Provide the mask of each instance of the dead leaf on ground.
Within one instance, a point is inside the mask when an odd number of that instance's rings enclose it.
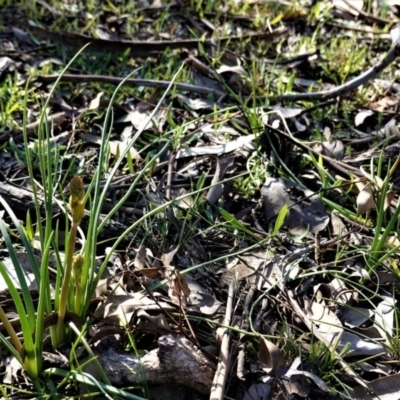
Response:
[[[215,297],[207,293],[190,290],[190,294],[189,297],[191,306],[196,306],[202,314],[207,315],[213,315],[221,307],[222,303],[218,301]]]
[[[253,384],[246,392],[243,398],[243,400],[254,400],[269,399],[269,395],[272,387],[273,382],[273,378],[271,377],[265,377],[268,378],[266,382]]]
[[[94,99],[91,100],[88,109],[91,110],[95,110],[99,108],[101,98],[104,93],[105,92],[99,92]]]
[[[121,322],[121,326],[126,326],[130,321],[133,315],[140,310],[149,311],[159,311],[162,309],[172,311],[173,307],[166,303],[161,301],[156,302],[145,295],[138,292],[124,295],[110,295],[105,302],[100,305],[96,310],[94,314],[95,318],[104,319],[113,316],[117,316]]]
[[[168,282],[168,294],[171,300],[177,304],[181,305],[184,308],[186,308],[190,293],[189,287],[184,277],[176,267],[170,266],[174,256],[178,250],[180,246],[177,246],[170,252],[162,255],[161,259],[164,265],[164,273],[166,278]]]
[[[184,95],[180,94],[177,94],[176,97],[180,99],[186,105],[193,110],[212,109],[215,107],[216,103],[213,101],[209,99],[205,98],[199,98],[193,99]]]
[[[356,307],[351,307],[347,306],[349,307],[345,307],[342,313],[342,319],[343,323],[347,326],[351,328],[358,327],[365,323],[366,321],[371,320],[374,314],[372,310],[366,308]]]
[[[206,195],[206,199],[210,205],[215,205],[222,195],[223,191],[223,184],[218,183],[223,180],[227,170],[234,165],[234,157],[230,157],[228,158],[218,159],[214,176],[211,184],[212,186]]]
[[[392,296],[382,296],[383,300],[377,305],[375,313],[374,324],[381,333],[383,339],[384,338],[386,344],[388,345],[392,342],[394,329],[396,300],[394,300]]]
[[[329,215],[326,211],[324,205],[317,195],[310,190],[300,185],[281,178],[267,178],[267,179],[261,190],[262,198],[264,205],[267,218],[271,220],[277,216],[284,205],[288,205],[289,209],[288,213],[285,219],[284,226],[292,233],[298,235],[302,235],[310,232],[314,234],[319,232],[325,228],[329,222]]]
[[[174,303],[178,304],[184,308],[186,308],[187,304],[190,294],[190,290],[183,275],[180,272],[180,271],[173,267],[165,267],[165,275],[168,281],[168,294],[170,298]]]
[[[130,122],[137,131],[141,131],[145,129],[152,130],[154,125],[157,129],[162,130],[166,119],[166,110],[162,109],[157,111],[155,115],[151,121],[148,120],[152,112],[150,111],[142,111],[138,109],[134,109],[136,110],[128,111],[128,114],[120,118],[115,122],[119,123],[123,123]]]
[[[280,366],[284,365],[285,361],[283,353],[277,346],[267,339],[263,337],[260,337],[260,345],[258,354],[258,358],[263,370],[269,373],[275,370]]]
[[[384,96],[378,100],[369,103],[369,107],[376,112],[384,112],[388,110],[395,109],[398,105],[399,99],[395,96]]]
[[[161,259],[161,260],[164,265],[164,267],[170,267],[172,262],[173,258],[179,249],[179,246],[176,246],[173,250],[168,253],[162,254]]]
[[[374,194],[370,183],[357,182],[356,184],[360,191],[358,195],[356,200],[357,206],[357,214],[360,215],[365,214],[367,220],[369,216],[371,211],[375,207],[376,203],[375,204]]]
[[[176,159],[181,159],[181,158],[198,156],[203,155],[221,155],[229,153],[237,150],[243,148],[241,147],[248,148],[255,150],[254,142],[256,138],[256,135],[252,134],[246,136],[242,136],[235,140],[229,142],[225,144],[217,145],[203,146],[193,147],[179,150],[176,156]]]
[[[358,386],[350,391],[351,397],[354,400],[392,400],[400,398],[400,374],[396,374],[380,378],[368,383],[369,392],[365,387]]]
[[[147,250],[146,247],[142,246],[137,253],[135,257],[134,264],[135,268],[143,275],[148,278],[154,278],[158,275],[160,271],[158,267],[154,267],[148,262],[146,258],[147,254]]]
[[[292,385],[292,387],[295,386],[297,390],[295,393],[301,395],[307,390],[303,387],[304,385],[293,379],[297,376],[301,375],[306,377],[312,380],[318,387],[320,389],[325,392],[330,392],[330,390],[323,380],[316,375],[307,371],[299,370],[298,368],[301,364],[301,357],[296,357],[289,369],[283,377],[288,379]],[[305,393],[305,397],[309,393]]]
[[[312,302],[310,311],[306,311],[307,317],[312,321],[321,334],[323,334],[327,342],[331,342],[332,344],[339,341],[341,336],[343,332],[343,328],[341,323],[339,319],[333,311],[331,311],[329,307],[322,303]]]
[[[25,280],[29,289],[32,290],[38,290],[38,284],[36,281],[35,276],[33,272],[32,266],[27,253],[23,252],[18,252],[16,255],[19,263],[22,268]],[[9,277],[17,289],[22,289],[19,282],[18,275],[11,258],[7,257],[2,260],[2,261],[7,271]],[[8,287],[2,275],[0,273],[0,293],[8,291]],[[36,262],[40,266],[41,259],[35,255]]]
[[[108,141],[108,144],[110,153],[115,156],[119,156],[128,146],[129,142],[122,142],[114,140]],[[82,135],[82,139],[89,143],[96,144],[100,146],[102,142],[99,136],[86,133]],[[131,158],[136,160],[140,160],[141,156],[135,148],[131,146],[129,152]]]
[[[374,111],[370,110],[359,110],[356,115],[355,118],[354,122],[356,127],[363,124],[366,119],[371,116],[375,114]]]

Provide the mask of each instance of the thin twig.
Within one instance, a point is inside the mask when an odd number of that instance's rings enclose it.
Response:
[[[210,395],[210,400],[224,400],[224,393],[228,374],[228,370],[230,363],[230,353],[229,349],[230,343],[230,330],[227,328],[223,328],[222,341],[220,351],[219,362],[215,373]],[[233,304],[233,300],[235,289],[235,285],[236,281],[232,278],[229,286],[227,303],[224,324],[226,326],[230,326]]]
[[[117,85],[121,83],[124,78],[100,75],[88,75],[64,74],[61,78],[61,82],[82,83],[88,83],[97,82]],[[127,79],[124,83],[124,85],[132,87],[138,87],[140,86],[158,88],[168,88],[170,81],[155,80],[147,79]],[[174,85],[177,90],[207,95],[212,94],[219,96],[225,95],[227,93],[204,87],[194,85],[179,83],[175,83]],[[37,81],[45,83],[53,83],[59,78],[59,74],[54,74],[50,75],[41,75],[36,77]]]
[[[326,100],[332,98],[343,96],[345,93],[355,89],[373,79],[376,77],[397,58],[400,53],[400,28],[396,27],[391,31],[392,39],[392,45],[387,54],[375,65],[359,76],[339,86],[329,90],[310,93],[291,93],[274,96],[268,96],[269,100],[311,100],[322,99]]]
[[[273,96],[269,96],[268,99],[276,101],[287,100],[327,100],[333,98],[342,96],[346,93],[357,88],[378,76],[378,75],[396,59],[400,52],[400,28],[397,27],[391,31],[393,41],[392,46],[384,58],[379,62],[364,73],[344,84],[329,90],[310,93],[291,93]],[[96,75],[83,75],[63,74],[62,81],[75,83],[90,82],[94,81],[108,83],[118,85],[124,78]],[[208,88],[188,84],[176,83],[175,87],[179,90],[202,94],[213,94],[220,97],[226,93]],[[143,79],[129,79],[124,82],[128,86],[141,86],[162,88],[166,88],[170,85],[170,81],[163,81]],[[52,75],[43,75],[36,78],[39,82],[51,83],[57,80],[60,75],[54,74]]]
[[[230,35],[225,37],[202,39],[180,39],[153,41],[110,40],[90,37],[74,33],[53,31],[33,25],[22,19],[15,17],[13,19],[15,24],[22,26],[30,31],[36,36],[67,46],[74,48],[80,48],[89,43],[91,44],[86,51],[117,52],[123,52],[130,49],[129,57],[146,57],[160,53],[168,49],[197,49],[200,44],[207,47],[213,47],[233,41],[242,41],[246,39],[253,40],[261,40],[265,42],[272,42],[279,39],[283,36],[287,35],[289,29],[283,28],[277,29],[273,32],[251,33],[240,35]]]
[[[176,156],[177,153],[174,151],[171,155],[168,164],[167,181],[166,194],[166,198],[167,200],[171,200],[172,182],[172,180],[174,173],[175,166]]]
[[[357,17],[361,17],[360,16],[368,22],[373,23],[377,23],[385,25],[394,23],[393,22],[393,20],[388,19],[376,16],[373,15],[366,12],[354,5],[351,1],[347,0],[343,0],[345,4],[358,13]]]
[[[268,129],[277,133],[289,139],[304,150],[309,151],[317,157],[321,157],[325,161],[332,167],[346,176],[350,178],[352,174],[358,177],[365,177],[358,168],[349,165],[338,160],[333,159],[330,157],[320,153],[312,148],[306,145],[299,140],[295,138],[291,135],[279,129],[275,128],[270,125],[266,125]]]

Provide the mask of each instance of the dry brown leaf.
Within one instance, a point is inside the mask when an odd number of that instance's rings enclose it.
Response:
[[[134,265],[137,270],[143,275],[148,278],[152,278],[156,277],[159,273],[159,268],[151,266],[149,266],[149,263],[146,258],[147,252],[146,247],[142,246],[137,253],[134,261]]]
[[[134,265],[139,271],[142,269],[146,268],[147,264],[146,263],[146,248],[143,246],[142,246],[137,253],[134,261]]]
[[[150,268],[145,268],[140,270],[140,273],[147,278],[153,279],[154,278],[159,274],[160,270],[158,268],[148,267]]]
[[[165,267],[170,267],[170,265],[173,259],[174,255],[175,255],[179,248],[179,246],[178,246],[173,249],[173,250],[168,253],[164,254],[161,256],[161,260],[163,263]]]
[[[184,308],[186,308],[188,299],[190,294],[190,290],[186,281],[183,276],[178,270],[173,267],[168,267],[167,275],[169,289],[168,294],[171,300],[176,303],[181,305]]]
[[[209,204],[212,205],[216,204],[218,200],[219,200],[223,193],[223,185],[219,183],[222,179],[223,180],[226,172],[234,163],[235,157],[230,157],[228,158],[223,158],[218,160],[217,162],[215,174],[212,181],[212,186],[208,192],[206,198]]]
[[[330,216],[332,228],[332,231],[334,236],[339,236],[339,237],[347,233],[347,229],[346,226],[342,220],[336,213],[337,212],[331,212]]]
[[[171,329],[166,318],[163,314],[153,315],[148,314],[145,310],[141,309],[137,312],[137,317],[144,319],[157,326],[163,329],[170,330],[172,330]]]
[[[185,295],[187,298],[190,294],[190,290],[186,281],[183,275],[177,270],[175,270],[176,280],[175,286],[175,290],[177,293]]]
[[[384,209],[385,212],[390,205],[390,204],[394,198],[396,193],[394,191],[390,190],[391,191],[387,191],[385,198]]]
[[[348,2],[341,0],[332,0],[332,5],[336,8],[346,12],[356,17],[360,14],[358,10],[362,10],[363,8],[363,1],[361,0],[351,0]]]
[[[284,206],[288,206],[289,209],[284,222],[284,226],[292,233],[296,235],[315,234],[325,229],[329,222],[329,216],[319,196],[307,188],[299,184],[280,178],[268,177],[261,189],[262,200],[265,210],[266,219],[274,220]],[[292,195],[293,191],[296,195]]]
[[[131,294],[119,295],[110,295],[104,303],[97,308],[94,314],[97,319],[104,319],[113,316],[118,316],[122,326],[128,324],[132,316],[140,310],[151,311],[163,309],[165,310],[172,311],[172,307],[166,303],[160,301],[156,302],[153,300],[140,293],[136,292]]]
[[[390,343],[393,339],[394,325],[396,317],[395,316],[395,311],[396,303],[392,296],[382,296],[383,300],[377,305],[375,314],[374,325],[380,332],[385,341],[388,346],[390,346]]]
[[[191,290],[190,293],[190,301],[192,306],[196,306],[202,314],[208,315],[212,315],[218,310],[222,303],[218,301],[215,297],[209,294]]]
[[[96,297],[101,297],[107,295],[109,291],[108,288],[109,283],[111,279],[112,278],[108,277],[106,278],[100,279],[96,287],[96,289],[95,293]]]
[[[306,313],[308,317],[318,329],[318,330],[325,338],[327,342],[333,343],[340,340],[341,334],[343,333],[343,329],[342,325],[340,321],[334,312],[329,309],[326,305],[321,303],[313,302],[311,306],[311,311]]]
[[[180,247],[178,246],[170,252],[162,255],[161,259],[164,265],[165,271],[165,276],[168,281],[168,288],[169,286],[168,294],[172,301],[180,305],[184,308],[186,308],[188,298],[190,294],[190,290],[188,285],[185,279],[181,273],[174,267],[170,265],[172,261],[174,256]]]
[[[398,237],[392,236],[388,236],[387,239],[387,243],[388,243],[396,247],[400,247],[400,239],[399,241]],[[381,236],[380,237],[381,239]]]
[[[90,110],[94,110],[99,108],[101,98],[104,93],[105,92],[99,92],[94,99],[92,99],[89,105],[88,109]]]
[[[26,252],[18,252],[16,255],[19,263],[22,268],[25,280],[30,290],[38,290],[38,282],[36,282],[35,276],[33,272],[30,260]],[[21,288],[17,272],[14,266],[12,259],[6,256],[2,261],[7,271],[9,277],[17,289]],[[0,292],[8,291],[8,287],[6,282],[0,273]],[[41,261],[40,257],[34,256],[39,266]]]
[[[359,111],[355,117],[355,118],[354,122],[356,127],[364,123],[365,119],[375,114],[374,113],[372,110],[367,110],[363,109]]]
[[[158,102],[160,98],[162,93],[162,89],[160,88],[156,88],[150,96],[144,101],[139,102],[137,105],[136,109],[141,112],[144,113],[150,111],[155,107]]]
[[[264,371],[268,372],[268,373],[283,365],[285,361],[283,353],[277,346],[270,341],[264,338],[265,337],[260,337],[260,346],[258,354],[259,361]]]
[[[387,96],[380,98],[378,101],[369,103],[369,107],[373,110],[377,112],[382,112],[395,108],[398,104],[398,98],[395,96]]]
[[[354,400],[392,400],[400,398],[400,374],[395,374],[381,378],[380,378],[368,383],[368,387],[370,391],[361,386],[358,386],[351,391],[351,398]],[[372,394],[374,392],[375,396]]]
[[[357,197],[356,204],[357,202],[357,215],[366,214],[366,218],[368,218],[371,211],[375,206],[375,202],[371,185],[372,184],[368,183],[364,186],[364,188],[360,190],[360,192]],[[364,184],[361,182],[357,182],[357,186],[360,188],[359,184]]]
[[[113,141],[109,141],[108,144],[110,153],[115,156],[119,155],[124,151],[128,144],[128,142]],[[87,133],[87,134],[82,135],[82,139],[89,143],[93,143],[99,145],[101,145],[101,139],[99,136]],[[130,147],[129,152],[132,159],[141,159],[140,155],[137,151],[137,150],[132,147]]]

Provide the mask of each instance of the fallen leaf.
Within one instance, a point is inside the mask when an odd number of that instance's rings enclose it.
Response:
[[[332,343],[340,340],[340,336],[341,336],[343,332],[343,328],[341,323],[339,319],[333,311],[329,307],[322,303],[313,302],[311,306],[311,310],[307,311],[306,314],[308,317],[318,329],[320,333],[324,335],[327,341]]]
[[[366,218],[368,218],[371,211],[375,206],[375,202],[373,192],[370,183],[367,183],[358,195],[356,200],[357,208],[357,214],[359,215],[366,214]]]
[[[90,110],[94,110],[99,108],[101,98],[104,93],[105,92],[99,92],[94,99],[92,99],[89,105],[88,109]]]
[[[223,185],[218,182],[224,179],[225,174],[228,169],[233,166],[234,162],[234,157],[229,157],[231,158],[226,158],[218,159],[215,172],[213,179],[211,183],[212,186],[206,195],[206,199],[210,205],[215,205],[220,198],[223,192]]]
[[[117,156],[121,154],[126,148],[128,146],[128,142],[122,142],[114,140],[108,142],[109,150],[112,155]],[[89,143],[93,143],[99,145],[99,147],[102,143],[101,139],[99,136],[91,134],[83,134],[82,139]],[[141,159],[140,155],[137,150],[133,147],[131,146],[129,150],[130,155],[132,159],[140,160]]]
[[[172,311],[174,308],[170,305],[164,302],[159,301],[157,302],[138,292],[124,295],[110,295],[103,304],[100,305],[96,310],[94,314],[95,318],[104,319],[113,316],[117,316],[121,322],[121,326],[126,326],[130,321],[133,315],[140,310],[149,311],[160,311],[161,308],[168,311]]]
[[[270,341],[263,337],[260,337],[260,345],[258,354],[258,358],[261,365],[264,370],[269,373],[275,370],[279,367],[283,365],[285,361],[283,353],[277,346]]]
[[[195,306],[199,309],[202,314],[207,315],[213,315],[218,310],[222,303],[218,301],[215,297],[209,294],[196,291],[190,290],[189,298],[190,300],[190,304]]]
[[[284,205],[288,205],[289,209],[284,222],[284,226],[292,233],[298,235],[302,235],[310,232],[314,234],[326,228],[329,222],[329,214],[327,213],[323,204],[319,197],[310,190],[305,187],[282,178],[267,178],[267,179],[261,190],[262,200],[264,204],[267,219],[271,220],[277,216]]]
[[[394,324],[395,318],[395,309],[396,303],[392,296],[386,296],[382,295],[383,300],[378,305],[376,309],[374,322],[374,326],[380,331],[382,336],[385,340],[386,344],[390,345],[391,340],[392,342]]]
[[[179,246],[176,246],[173,250],[168,253],[166,253],[161,256],[161,260],[164,265],[164,267],[170,267],[174,256],[179,249]]]
[[[229,153],[239,149],[242,147],[253,149],[255,148],[253,143],[257,135],[251,134],[252,135],[242,136],[237,139],[232,141],[225,144],[210,146],[203,146],[195,147],[179,150],[176,156],[176,159],[180,159],[186,157],[190,157],[202,155],[220,155]]]
[[[269,394],[271,390],[273,381],[271,377],[267,377],[270,379],[265,383],[258,383],[254,384],[248,389],[244,395],[243,400],[256,400],[269,399]]]
[[[364,122],[366,118],[375,114],[374,111],[370,110],[360,110],[357,114],[355,118],[355,125],[356,127],[360,125]]]
[[[350,391],[351,397],[354,400],[394,400],[400,398],[400,374],[394,374],[392,375],[377,379],[373,381],[368,383],[368,390],[360,385],[356,387]]]

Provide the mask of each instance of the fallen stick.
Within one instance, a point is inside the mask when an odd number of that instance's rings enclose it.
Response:
[[[391,32],[392,44],[387,54],[375,65],[359,76],[346,83],[332,89],[324,91],[309,93],[290,93],[274,96],[269,96],[268,99],[273,100],[326,100],[330,98],[340,97],[345,93],[357,88],[369,81],[375,78],[400,55],[400,26],[396,26]]]
[[[232,41],[255,40],[261,40],[265,42],[273,42],[288,34],[288,29],[284,28],[278,29],[273,32],[252,33],[236,36],[230,35],[225,37],[201,39],[182,39],[176,38],[172,40],[148,41],[112,40],[96,38],[90,37],[75,33],[51,31],[40,27],[19,18],[13,18],[15,24],[21,26],[30,31],[35,35],[46,40],[50,40],[56,43],[78,49],[90,43],[87,51],[115,52],[123,52],[130,49],[129,57],[144,57],[153,56],[168,49],[197,49],[199,45],[215,47],[223,43],[228,43]]]
[[[229,370],[231,358],[230,345],[230,329],[225,327],[221,329],[221,336],[222,338],[220,350],[219,361],[214,377],[210,395],[210,400],[223,400],[224,398],[225,388]],[[225,326],[229,326],[231,322],[231,317],[232,313],[234,292],[236,281],[233,276],[229,285],[228,297],[225,316],[224,323]]]
[[[80,83],[90,83],[97,82],[118,85],[124,80],[124,78],[101,75],[64,74],[60,77],[62,82]],[[162,88],[167,89],[171,81],[144,79],[127,79],[123,84],[129,87],[136,87],[140,86],[156,88]],[[217,96],[221,96],[226,94],[225,92],[221,92],[210,88],[188,84],[180,83],[173,83],[177,90],[184,91],[206,95],[212,94]],[[38,81],[45,83],[53,83],[59,78],[60,74],[53,74],[49,75],[40,75],[34,78]]]
[[[309,93],[289,93],[281,95],[269,96],[267,98],[275,101],[290,100],[294,101],[299,100],[326,100],[342,96],[347,92],[355,89],[369,81],[374,79],[400,55],[400,27],[396,27],[391,31],[392,41],[392,45],[385,57],[380,60],[377,64],[369,69],[364,73],[344,84],[329,90]],[[84,82],[88,83],[93,81],[113,84],[118,85],[124,78],[105,76],[64,74],[61,81],[68,82],[79,83]],[[226,94],[209,88],[187,84],[177,83],[174,85],[178,90],[187,91],[204,95],[211,94],[218,96]],[[142,79],[129,79],[124,82],[128,86],[141,86],[163,88],[167,88],[171,82],[167,81],[162,81]],[[51,83],[56,81],[60,75],[54,74],[52,75],[44,75],[36,77],[37,80],[44,83]]]

